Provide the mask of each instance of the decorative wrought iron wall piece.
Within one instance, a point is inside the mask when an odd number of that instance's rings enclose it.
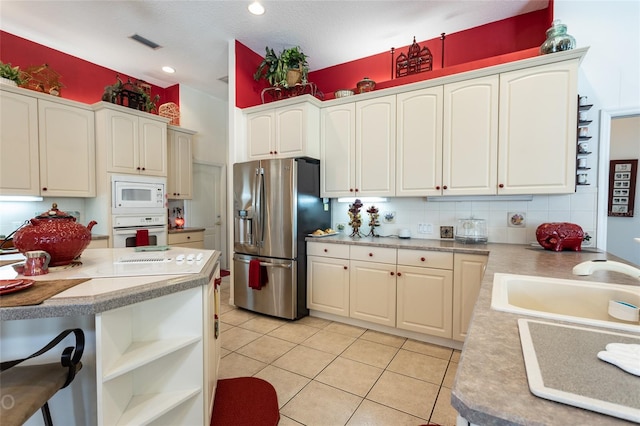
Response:
[[[432,70],[433,56],[430,51],[426,46],[421,49],[419,45],[417,44],[414,35],[413,44],[409,47],[408,54],[401,53],[396,60],[396,78]]]

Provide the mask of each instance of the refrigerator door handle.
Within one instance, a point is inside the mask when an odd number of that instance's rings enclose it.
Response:
[[[263,167],[260,167],[257,169],[258,179],[257,183],[259,187],[259,194],[257,198],[258,201],[257,210],[259,213],[259,218],[258,227],[259,237],[256,243],[258,247],[263,247],[265,234],[265,214],[263,202],[265,198],[265,181],[264,174],[265,172]]]
[[[276,267],[288,269],[291,269],[291,264],[278,264],[270,262],[260,262],[260,266]],[[251,262],[248,260],[244,260],[236,259],[236,261],[242,263],[248,264]]]

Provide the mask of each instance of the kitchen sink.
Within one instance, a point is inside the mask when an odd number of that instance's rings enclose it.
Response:
[[[608,313],[610,300],[619,301],[640,307],[640,287],[606,283],[511,274],[496,273],[494,277],[491,308],[495,310],[603,327],[640,333],[640,326],[638,322],[625,321],[615,318]]]

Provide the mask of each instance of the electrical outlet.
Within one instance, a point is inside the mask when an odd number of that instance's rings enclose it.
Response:
[[[433,225],[429,223],[419,223],[418,226],[418,233],[421,234],[433,234]]]

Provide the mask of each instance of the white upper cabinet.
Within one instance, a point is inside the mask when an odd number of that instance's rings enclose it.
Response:
[[[318,107],[308,102],[300,102],[288,106],[247,113],[246,117],[247,123],[247,159],[252,160],[268,158],[279,158],[305,156],[319,159],[319,129],[320,113]]]
[[[355,103],[348,103],[321,109],[321,116],[321,197],[356,196],[355,171]]]
[[[113,106],[109,104],[102,104],[106,106],[96,111],[98,145],[106,144],[106,159],[108,172],[162,176],[167,176],[167,119],[146,114],[143,116]]]
[[[499,76],[491,76],[444,85],[443,143],[442,156],[442,195],[496,195],[497,179],[498,113]]]
[[[95,157],[95,139],[94,114],[92,110],[72,107],[55,102],[43,100],[38,100],[39,118],[40,179],[41,192],[43,196],[82,197],[92,197],[96,195]]]
[[[440,195],[442,183],[442,109],[443,89],[441,85],[435,87],[397,94],[397,137],[396,196],[413,196]]]
[[[578,59],[571,60],[504,73],[500,75],[500,94],[498,172],[498,194],[538,194],[571,193],[575,191],[576,132],[577,110],[577,81]]]
[[[390,95],[364,101],[356,102],[356,181],[357,195],[364,196],[395,196],[396,125],[396,95]]]
[[[192,169],[192,139],[195,132],[177,127],[170,126],[168,130],[168,167],[167,192],[170,199],[192,199],[193,174]]]
[[[395,94],[358,102],[338,105],[323,109],[321,116],[321,196],[326,197],[355,196],[395,196],[395,141],[396,105]]]
[[[39,173],[38,130],[38,114],[37,99],[5,91],[0,91],[0,120],[1,125],[0,132],[0,195],[32,195],[36,196],[40,194]]]
[[[22,89],[4,90],[0,92],[1,123],[0,138],[0,195],[23,195],[77,197],[92,197],[96,195],[95,164],[95,136],[93,111],[89,107],[70,101],[56,98],[49,95],[41,95]]]

